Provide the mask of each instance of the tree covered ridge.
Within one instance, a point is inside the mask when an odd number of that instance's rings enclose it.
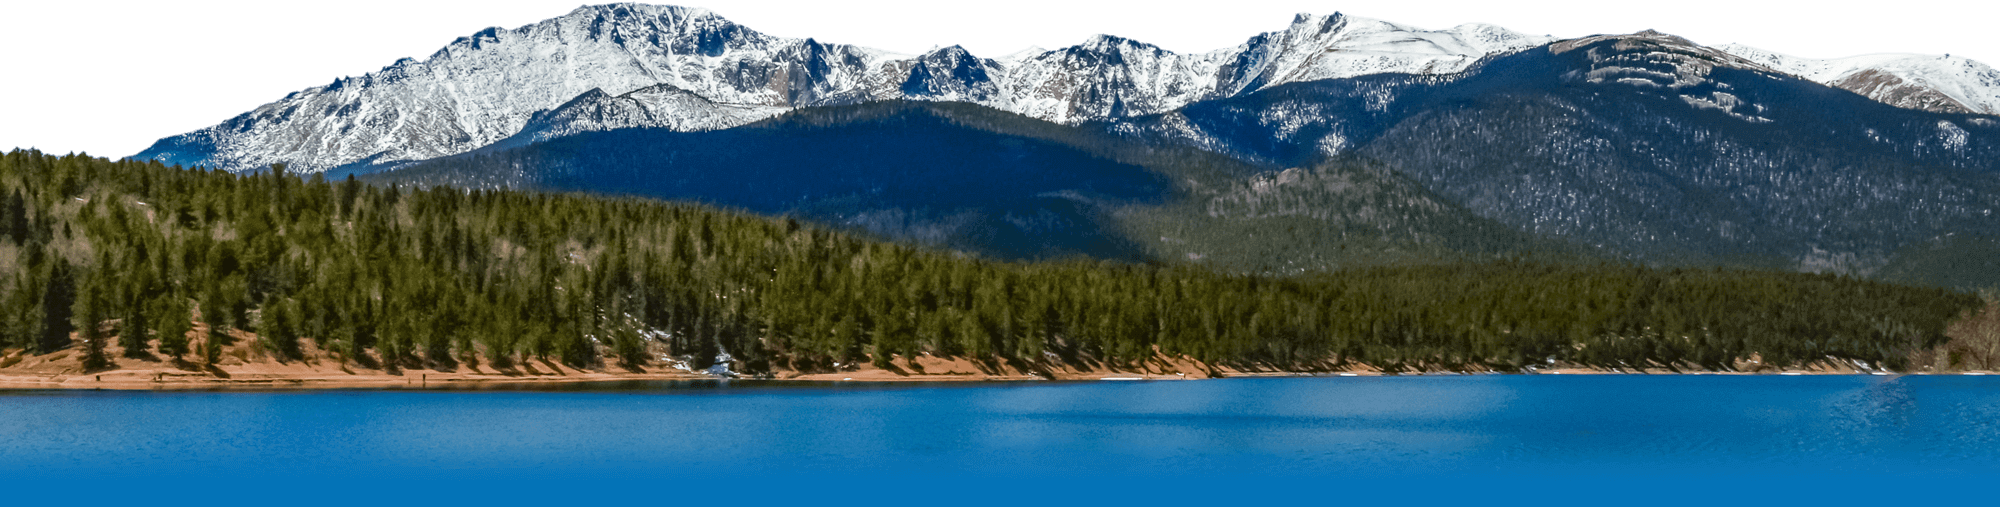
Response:
[[[1946,325],[1981,304],[1973,294],[1824,275],[1728,270],[1662,270],[1616,265],[1578,266],[1502,263],[1370,267],[1284,278],[1221,274],[1190,265],[1093,262],[1004,262],[870,241],[781,218],[763,218],[686,204],[501,190],[417,189],[298,178],[281,170],[247,175],[18,150],[0,157],[0,329],[0,346],[50,351],[76,346],[102,366],[106,340],[122,340],[127,354],[187,355],[212,362],[224,329],[254,329],[265,351],[296,359],[304,339],[347,360],[397,367],[437,367],[482,360],[499,367],[537,357],[578,365],[653,365],[660,347],[703,368],[725,351],[742,371],[822,371],[922,353],[1025,364],[1136,363],[1167,355],[1216,364],[1305,369],[1358,362],[1386,369],[1518,369],[1552,360],[1589,366],[1730,369],[1750,356],[1780,366],[1838,359],[1903,368],[1911,353],[1944,343]],[[194,312],[212,328],[207,336],[188,338]]]

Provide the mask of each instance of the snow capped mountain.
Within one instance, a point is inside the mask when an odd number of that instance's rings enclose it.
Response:
[[[734,23],[703,9],[633,4],[585,6],[567,15],[511,30],[491,28],[460,39],[423,60],[404,59],[375,73],[297,92],[216,126],[163,140],[136,157],[184,165],[247,171],[283,161],[299,172],[427,159],[470,151],[518,135],[535,123],[525,139],[545,139],[577,132],[636,126],[691,130],[724,128],[793,108],[899,99],[971,102],[1063,124],[1170,111],[1195,101],[1239,95],[1290,82],[1381,73],[1439,74],[1456,72],[1483,57],[1549,42],[1482,24],[1433,32],[1355,17],[1299,15],[1287,30],[1260,35],[1237,47],[1186,56],[1118,37],[1098,36],[1076,46],[1050,51],[1033,48],[998,60],[978,58],[956,45],[913,56],[851,46],[769,36]]]
[[[881,75],[865,70],[905,56],[870,49],[767,36],[731,22],[703,9],[629,4],[580,7],[567,15],[511,30],[490,28],[453,42],[424,60],[404,59],[375,73],[300,91],[219,125],[163,141],[138,156],[174,163],[245,171],[281,161],[303,171],[319,171],[359,161],[382,162],[425,159],[465,152],[517,134],[535,113],[559,106],[595,89],[614,96],[664,83],[721,103],[787,106],[855,102],[866,98],[854,91],[868,88]]]
[[[1470,24],[1443,31],[1428,31],[1391,23],[1337,14],[1322,16],[1299,14],[1286,30],[1257,35],[1239,46],[1200,54],[1179,55],[1144,43],[1106,35],[1095,36],[1081,45],[1005,61],[1008,66],[1001,88],[1004,102],[995,107],[1046,120],[1067,123],[1160,113],[1177,109],[1192,102],[1241,95],[1288,83],[1388,73],[1436,75],[1460,72],[1483,57],[1546,44],[1552,39],[1519,34],[1489,25]]]
[[[1753,258],[1799,270],[1865,273],[1889,269],[1900,248],[1952,234],[1974,238],[2000,234],[2000,223],[1991,216],[2000,201],[2000,121],[1990,118],[1898,108],[1670,35],[1648,32],[1574,39],[1484,60],[1450,77],[1375,75],[1300,83],[1264,93],[1196,103],[1171,113],[1116,122],[1108,130],[1156,144],[1195,146],[1274,169],[1300,167],[1343,156],[1385,164],[1444,199],[1509,226],[1652,262],[1720,262],[1726,258]]]
[[[1938,112],[2000,115],[2000,71],[1979,62],[1959,57],[1909,54],[1877,54],[1825,60],[1797,57],[1735,44],[1726,44],[1715,48],[1772,68],[1826,85],[1851,91],[1885,103],[1900,107]]]
[[[895,99],[966,102],[1069,125],[1175,111],[1198,102],[1242,96],[1290,83],[1368,76],[1442,76],[1460,73],[1482,59],[1555,42],[1479,23],[1432,31],[1348,15],[1297,15],[1285,29],[1253,36],[1237,47],[1184,55],[1138,41],[1103,34],[1055,51],[1032,48],[996,59],[982,58],[954,45],[915,55],[765,35],[698,8],[629,4],[581,7],[563,16],[510,30],[490,28],[453,42],[425,59],[403,59],[374,73],[303,90],[212,127],[162,140],[136,157],[189,166],[251,171],[280,161],[299,171],[381,167],[593,131],[637,127],[693,131],[730,128],[799,108]],[[1730,90],[1702,87],[1708,66],[1717,65],[1796,75],[1898,106],[1944,112],[2000,113],[2000,71],[1960,58],[1884,54],[1836,60],[1803,59],[1737,46],[1709,48],[1659,34],[1640,34],[1629,41],[1658,45],[1662,52],[1630,62],[1606,62],[1583,81],[1689,88],[1682,98],[1693,106],[1722,110],[1754,123],[1760,118],[1757,105],[1738,103]],[[1386,107],[1395,91],[1383,88],[1373,102]],[[1329,138],[1327,149],[1336,152],[1345,141]]]

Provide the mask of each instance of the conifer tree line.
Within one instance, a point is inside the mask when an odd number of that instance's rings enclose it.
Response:
[[[1211,364],[1303,369],[1357,362],[1387,369],[1519,369],[1553,360],[1590,366],[1728,369],[1750,356],[1779,367],[1836,358],[1901,368],[1911,353],[1943,343],[1946,325],[1982,304],[1976,295],[1824,275],[1730,270],[1662,270],[1631,266],[1488,263],[1363,268],[1282,278],[1221,274],[1190,265],[1095,262],[1001,262],[874,241],[798,222],[658,201],[510,191],[380,186],[287,174],[282,168],[249,175],[17,150],[0,157],[0,345],[46,353],[73,348],[105,365],[104,347],[117,342],[125,352],[214,362],[230,328],[256,332],[257,346],[283,360],[300,359],[306,340],[338,359],[391,369],[486,364],[500,369],[531,360],[560,361],[577,367],[656,365],[662,348],[703,368],[724,352],[744,371],[819,371],[922,354],[1038,364],[1102,362],[1130,366],[1160,356],[1187,356]],[[197,315],[211,333],[191,337]]]

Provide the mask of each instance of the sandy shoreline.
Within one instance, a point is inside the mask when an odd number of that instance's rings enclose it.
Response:
[[[1276,371],[1228,372],[1217,376],[1180,373],[1114,371],[1068,372],[1053,376],[991,374],[967,372],[915,373],[871,369],[843,372],[777,375],[733,378],[681,371],[665,372],[621,372],[573,371],[559,375],[513,375],[490,373],[412,371],[401,374],[232,374],[226,377],[202,372],[143,370],[115,370],[85,374],[38,374],[0,371],[0,390],[42,390],[65,389],[106,390],[186,390],[435,389],[475,389],[494,386],[527,387],[549,385],[643,381],[697,381],[712,380],[840,383],[847,382],[1025,382],[1048,381],[1150,381],[1222,378],[1440,376],[1517,375],[1747,375],[1773,376],[1796,375],[1988,375],[1996,372],[1925,372],[1907,373],[1793,369],[1755,372],[1663,371],[1619,371],[1603,369],[1561,368],[1522,372],[1420,372],[1386,373],[1368,370],[1297,372]]]
[[[272,390],[369,389],[392,390],[415,389],[477,389],[483,387],[531,387],[537,385],[587,384],[638,381],[673,381],[728,380],[734,382],[797,381],[833,384],[855,382],[886,383],[915,382],[1034,382],[1057,381],[1147,381],[1186,380],[1186,377],[1120,377],[1049,379],[1037,377],[966,377],[922,375],[892,378],[824,378],[832,375],[816,375],[811,378],[727,378],[702,375],[605,375],[571,377],[519,377],[411,379],[378,377],[330,378],[214,379],[153,381],[93,380],[90,375],[79,378],[51,378],[16,376],[0,376],[0,391],[9,390]],[[1469,376],[1490,374],[1423,373],[1372,374],[1291,373],[1246,375],[1228,378],[1293,377],[1364,377]],[[1767,373],[1717,372],[1686,372],[1672,375],[1744,375],[1775,376]],[[1992,372],[1877,374],[1882,375],[1930,375],[1941,376],[1964,375],[2000,375]],[[1568,373],[1574,375],[1633,375],[1637,374],[1592,371]],[[1849,373],[1793,373],[1800,375],[1869,375]],[[1495,373],[1490,375],[1521,375],[1514,373]]]
[[[665,359],[635,368],[604,366],[581,369],[544,359],[517,360],[498,368],[479,357],[466,357],[434,369],[414,368],[387,370],[362,366],[376,363],[370,358],[349,361],[305,343],[300,360],[279,360],[257,349],[249,333],[233,332],[241,335],[212,365],[144,355],[138,358],[125,357],[115,345],[104,351],[114,365],[100,371],[84,371],[81,351],[74,348],[38,355],[25,350],[0,350],[0,390],[92,389],[139,390],[444,389],[641,381],[697,381],[730,378],[691,371],[679,362]],[[843,365],[836,371],[799,372],[778,371],[768,375],[732,377],[741,380],[815,382],[986,382],[1186,380],[1216,378],[1299,377],[1447,376],[1500,374],[1565,375],[1679,374],[1684,375],[1898,375],[1902,374],[1981,375],[1996,372],[1889,372],[1869,370],[1862,365],[1829,360],[1805,367],[1773,368],[1754,359],[1738,363],[1734,372],[1604,369],[1555,364],[1522,372],[1474,371],[1436,371],[1389,373],[1367,365],[1327,362],[1306,371],[1204,364],[1190,358],[1159,355],[1144,362],[1109,364],[1085,360],[1078,364],[1014,362],[1010,360],[978,361],[921,354],[914,358],[896,357],[886,369],[868,363]]]

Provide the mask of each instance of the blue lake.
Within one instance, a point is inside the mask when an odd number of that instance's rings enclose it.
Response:
[[[210,392],[0,391],[0,485],[6,497],[94,503],[122,499],[231,505],[253,502],[322,503],[500,500],[633,500],[653,504],[712,499],[735,502],[892,503],[930,501],[976,505],[1131,500],[1420,500],[1552,501],[1581,497],[1628,503],[1733,503],[1740,500],[1986,498],[2000,472],[2000,378],[1955,376],[1505,376],[1226,379],[1209,381],[1055,383],[799,384],[776,382],[633,383],[477,390]]]

